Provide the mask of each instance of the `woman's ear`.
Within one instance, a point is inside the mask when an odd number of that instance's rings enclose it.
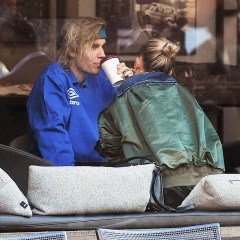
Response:
[[[136,71],[139,66],[138,65],[138,57],[137,57],[134,62],[134,68]]]
[[[139,56],[135,59],[134,65],[134,69],[136,74],[142,73],[144,71],[143,67],[143,63],[142,58],[143,57]]]

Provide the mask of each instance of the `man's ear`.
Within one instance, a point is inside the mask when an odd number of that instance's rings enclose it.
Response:
[[[74,58],[76,55],[75,51],[70,47],[68,54],[71,58]]]

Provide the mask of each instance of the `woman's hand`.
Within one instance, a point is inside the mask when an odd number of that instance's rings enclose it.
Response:
[[[124,62],[121,62],[117,67],[117,73],[122,77],[125,79],[129,77],[134,75],[134,69],[127,67]]]

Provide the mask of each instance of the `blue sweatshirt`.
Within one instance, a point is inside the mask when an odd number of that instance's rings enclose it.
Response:
[[[30,134],[33,139],[30,149],[31,153],[38,155],[52,162],[56,165],[61,165],[72,166],[77,162],[103,162],[107,160],[99,156],[94,149],[96,142],[99,138],[98,123],[97,124],[98,115],[102,109],[106,107],[112,100],[114,95],[115,89],[106,78],[106,75],[102,72],[98,75],[88,75],[81,86],[79,82],[71,70],[66,70],[58,63],[54,63],[49,65],[36,81],[27,101],[27,108],[29,120]]]

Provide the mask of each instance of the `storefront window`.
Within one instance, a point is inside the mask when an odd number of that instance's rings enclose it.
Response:
[[[182,49],[177,61],[175,72],[177,80],[191,91],[206,112],[220,136],[223,142],[240,140],[240,70],[240,50],[239,45],[240,25],[239,0],[118,0],[91,0],[86,4],[81,0],[76,1],[56,0],[0,0],[0,27],[3,26],[5,20],[12,16],[21,18],[33,28],[38,48],[33,51],[44,52],[48,58],[45,63],[55,60],[58,43],[59,32],[64,21],[68,18],[86,15],[94,15],[104,18],[108,23],[109,44],[106,50],[107,54],[117,54],[121,59],[131,66],[140,46],[151,37],[163,36],[173,41],[180,42]],[[0,143],[9,144],[11,139],[24,133],[27,129],[25,103],[34,81],[27,80],[27,73],[20,78],[16,77],[9,82],[9,78],[4,78],[14,67],[14,63],[4,58],[11,55],[10,49],[2,46],[10,46],[10,42],[3,38],[7,38],[6,34],[0,34],[0,103],[6,117],[1,119],[2,129],[0,133]],[[5,128],[11,129],[12,134],[5,134]],[[21,118],[22,126],[17,124]],[[11,104],[5,99],[10,99]],[[12,126],[8,125],[12,120]],[[13,116],[17,112],[17,116]]]

